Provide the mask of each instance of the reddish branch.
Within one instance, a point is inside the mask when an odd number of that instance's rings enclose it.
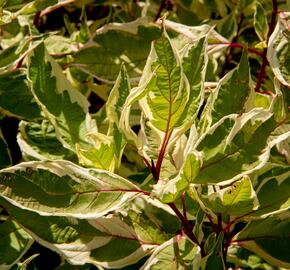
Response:
[[[269,39],[274,30],[276,19],[276,17],[278,10],[277,0],[272,0],[273,9],[272,12],[271,20],[269,24],[269,29],[267,35],[266,42],[266,46],[263,51],[262,55],[263,59],[259,74],[258,75],[258,76],[255,89],[256,92],[260,92],[261,85],[263,80],[265,76],[265,71],[267,64],[268,66],[267,55],[268,45]]]
[[[167,0],[162,0],[159,7],[158,11],[156,15],[155,20],[156,22],[158,20],[163,10],[166,6]]]
[[[242,48],[242,49],[246,46],[240,43],[228,42],[224,42],[226,43],[212,43],[209,45],[225,45],[231,48]],[[256,49],[252,48],[248,48],[248,50],[249,52],[257,55],[258,56],[263,57],[263,53]]]

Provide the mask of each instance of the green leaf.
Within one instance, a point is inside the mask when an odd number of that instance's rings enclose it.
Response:
[[[72,65],[87,73],[92,75],[102,81],[106,82],[115,80],[119,72],[121,63],[124,62],[127,70],[131,78],[140,76],[150,49],[151,41],[159,37],[160,35],[160,28],[152,24],[148,24],[146,18],[141,18],[130,23],[120,24],[109,24],[98,30],[94,38],[94,43],[90,42],[76,53]]]
[[[281,217],[277,216],[267,217],[266,219],[253,221],[248,224],[235,238],[235,240],[239,245],[252,251],[263,258],[269,263],[280,267],[289,268],[290,266],[290,260],[289,256],[290,250],[289,242],[290,236],[290,224],[289,213],[287,213],[284,218],[282,215]]]
[[[250,85],[250,73],[247,53],[248,52],[244,51],[241,57],[239,65],[233,70],[226,74],[219,82],[217,87],[210,95],[207,101],[205,108],[201,117],[201,121],[199,125],[202,133],[203,132],[208,129],[211,125],[215,123],[223,117],[235,113],[241,113],[245,110],[244,108],[247,98],[250,94],[251,90]]]
[[[203,224],[204,217],[205,215],[202,209],[200,208],[199,208],[196,215],[195,226],[194,224],[193,232],[199,243],[201,243],[203,239],[204,235],[202,226]]]
[[[254,16],[254,27],[257,34],[261,42],[267,39],[268,30],[268,26],[267,15],[262,5],[258,0],[256,3],[256,8]]]
[[[22,119],[34,120],[42,117],[41,116],[39,107],[30,91],[30,85],[26,78],[24,71],[16,70],[17,71],[7,72],[1,75],[0,76],[0,109],[4,114]]]
[[[112,89],[106,103],[106,110],[107,116],[110,122],[118,124],[119,120],[120,120],[121,112],[127,97],[129,95],[130,89],[129,77],[128,77],[126,69],[124,63],[121,67],[121,69],[113,88]]]
[[[77,162],[77,157],[73,152],[68,149],[64,148],[62,144],[57,140],[54,127],[52,125],[48,120],[44,120],[39,123],[21,121],[19,125],[19,129],[20,133],[18,134],[17,141],[20,147],[23,156],[25,160],[52,160],[63,159],[72,161]]]
[[[217,23],[217,29],[220,34],[226,38],[230,40],[236,35],[237,31],[237,24],[236,17],[237,15],[233,12],[232,12],[226,16],[221,20]]]
[[[176,269],[183,270],[198,270],[200,266],[201,255],[200,254],[200,248],[185,237],[178,235],[164,243],[156,249],[141,269],[142,270],[152,270],[167,269],[178,270]]]
[[[10,65],[14,63],[15,63],[16,60],[19,59],[20,56],[19,43],[15,43],[10,46],[6,48],[5,49],[0,51],[0,67],[2,68]],[[20,43],[21,45],[21,42]]]
[[[170,42],[170,41],[166,33],[161,38],[156,41],[153,46],[149,58],[149,62],[146,63],[147,68],[143,75],[150,79],[142,90],[146,93],[145,97],[140,100],[140,104],[146,117],[154,127],[165,133],[169,133],[173,131],[174,128],[181,126],[182,122],[181,116],[188,101],[189,89],[188,81],[187,81],[182,72],[178,57]],[[144,79],[141,78],[141,84]],[[150,67],[151,71],[148,70]]]
[[[259,183],[256,189],[258,198],[260,205],[257,211],[252,215],[257,216],[267,216],[277,212],[285,212],[289,211],[290,203],[289,195],[290,193],[290,169],[289,171],[290,166],[273,166],[275,167],[261,175],[257,179]]]
[[[11,266],[18,262],[21,258],[31,246],[33,242],[33,240],[26,231],[19,226],[16,222],[8,218],[7,220],[0,224],[0,269],[7,270],[11,268]]]
[[[10,166],[12,164],[11,157],[8,146],[3,136],[1,129],[0,130],[0,169]]]
[[[77,151],[80,162],[83,165],[108,170],[113,172],[119,169],[123,152],[126,145],[126,142],[119,124],[120,116],[122,108],[130,90],[130,86],[129,81],[125,67],[122,64],[121,70],[113,88],[110,93],[105,107],[109,128],[108,126],[107,136],[98,132],[94,132],[87,135],[92,143],[92,147],[83,148],[79,146]]]
[[[33,237],[37,241],[41,244],[59,253],[72,264],[80,265],[88,263],[107,268],[119,268],[135,263],[143,257],[148,255],[161,244],[171,238],[180,224],[177,218],[165,206],[158,202],[154,201],[147,197],[138,197],[122,210],[124,215],[119,214],[109,215],[105,217],[90,219],[77,219],[72,217],[48,216],[42,216],[37,213],[16,207],[12,204],[2,199],[1,203],[5,206],[10,215],[14,217]]]
[[[87,134],[95,129],[94,124],[88,113],[88,103],[85,97],[80,94],[77,90],[73,89],[71,85],[62,72],[62,71],[58,64],[50,57],[46,51],[43,42],[35,48],[30,56],[29,67],[29,72],[28,76],[32,83],[32,91],[35,98],[45,114],[55,128],[57,137],[62,143],[66,147],[73,151],[75,151],[76,144],[87,144],[86,137]]]
[[[114,171],[116,166],[115,153],[115,144],[113,136],[107,136],[103,134],[97,132],[95,133],[91,133],[86,136],[93,142],[90,147],[83,147],[77,146],[77,154],[80,162],[83,166],[92,167],[99,169],[103,169],[109,171]]]
[[[190,86],[190,90],[188,102],[188,105],[183,113],[183,117],[191,124],[195,119],[200,108],[203,103],[204,99],[204,84],[207,66],[208,61],[207,52],[206,54],[207,41],[206,37],[202,37],[195,45],[188,45],[183,55],[182,61],[183,71],[187,78],[189,82]]]
[[[53,162],[32,162],[22,163],[18,165],[1,171],[0,178],[0,196],[21,208],[28,209],[46,215],[72,216],[82,218],[90,218],[103,216],[111,211],[118,209],[124,204],[142,193],[137,187],[123,178],[114,174],[105,171],[93,169],[85,169],[67,161],[55,161]]]
[[[198,183],[219,183],[219,185],[229,184],[239,179],[243,176],[261,168],[265,165],[270,155],[270,151],[273,146],[286,139],[290,136],[290,132],[285,133],[277,136],[271,136],[277,125],[272,114],[268,111],[261,108],[256,108],[249,112],[241,115],[232,115],[225,117],[209,129],[207,133],[198,140],[195,147],[197,151],[200,151],[203,158],[203,162],[198,175],[193,182]]]
[[[202,258],[201,265],[201,270],[209,270],[213,269],[222,270],[226,270],[226,267],[223,258],[223,249],[222,242],[223,244],[224,234],[222,233],[221,232],[218,236],[214,246],[211,253],[208,255]]]
[[[280,13],[278,17],[278,21],[276,26],[269,40],[267,54],[267,58],[274,73],[276,77],[281,83],[285,85],[290,86],[290,76],[289,72],[290,58],[290,50],[289,35],[288,22],[289,13]]]
[[[22,8],[16,12],[15,16],[28,14],[35,13],[38,11],[40,11],[46,8],[54,5],[62,1],[54,0],[33,0],[35,1],[31,1],[28,3]]]
[[[5,207],[8,211],[34,239],[42,245],[57,252],[62,256],[70,263],[76,265],[82,265],[88,263],[107,268],[120,268],[135,263],[148,254],[154,248],[159,245],[154,242],[147,242],[135,232],[133,228],[128,225],[122,217],[112,216],[94,219],[80,219],[56,216],[42,216],[37,213],[15,207],[15,206],[4,201]]]
[[[168,180],[164,180],[160,179],[154,187],[152,194],[164,203],[174,202],[189,185],[189,184],[193,182],[197,175],[198,175],[201,163],[200,158],[197,153],[192,153],[188,154],[183,165],[183,166],[177,176]]]
[[[253,210],[257,209],[258,205],[257,197],[252,185],[250,178],[246,176],[241,180],[236,182],[230,186],[219,191],[211,193],[207,196],[203,195],[200,197],[206,207],[210,208],[214,213],[229,215],[242,215],[252,211]]]

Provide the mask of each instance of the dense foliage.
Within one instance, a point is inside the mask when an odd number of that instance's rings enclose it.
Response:
[[[204,269],[290,269],[290,167],[289,66],[289,15],[286,3],[266,0],[219,1],[171,0],[154,1],[34,0],[5,0],[0,3],[0,115],[1,119],[0,142],[0,269],[53,269],[40,258],[57,253],[61,259],[56,269]],[[13,147],[13,132],[9,132],[8,127],[12,122],[18,126],[17,145],[21,151],[21,161]]]

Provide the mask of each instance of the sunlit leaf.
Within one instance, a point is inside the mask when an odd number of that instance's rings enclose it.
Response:
[[[62,142],[64,146],[74,151],[76,144],[87,144],[86,135],[90,132],[94,130],[94,124],[88,113],[88,103],[85,97],[80,94],[76,89],[73,89],[71,85],[62,72],[60,67],[47,53],[43,43],[42,43],[34,49],[30,57],[28,78],[32,81],[32,92],[37,102],[41,107],[46,116],[54,126],[58,139]]]
[[[241,215],[246,214],[250,212],[258,207],[258,202],[256,194],[251,183],[251,181],[247,176],[241,180],[236,182],[230,186],[219,191],[211,193],[207,196],[201,195],[201,199],[205,205],[205,206],[210,208],[213,212],[218,214],[233,215]]]
[[[119,208],[124,204],[142,193],[137,187],[128,181],[121,177],[106,171],[91,169],[85,169],[67,161],[55,161],[53,162],[32,162],[22,163],[14,167],[2,170],[0,176],[0,196],[4,198],[18,207],[31,210],[46,215],[72,216],[82,218],[88,218],[99,217]]]
[[[143,270],[174,269],[187,270],[191,269],[194,270],[198,270],[200,266],[200,259],[201,261],[200,251],[199,247],[195,245],[190,241],[186,238],[182,236],[175,236],[175,237],[166,242],[156,249],[155,250],[148,260],[141,269]]]

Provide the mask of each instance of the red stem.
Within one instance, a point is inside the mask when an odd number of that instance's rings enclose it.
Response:
[[[269,24],[269,29],[267,35],[266,44],[267,46],[264,48],[262,56],[263,58],[262,64],[258,76],[255,89],[256,92],[260,92],[260,87],[261,89],[262,82],[265,76],[265,71],[267,64],[268,66],[267,54],[268,46],[269,39],[274,30],[276,19],[276,15],[278,11],[278,9],[277,0],[272,0],[273,9],[272,12],[271,20]]]
[[[195,236],[192,231],[192,228],[188,221],[185,218],[178,209],[174,203],[168,203],[168,204],[175,213],[179,219],[180,219],[184,226],[184,231],[189,238],[195,243],[198,245],[200,245],[197,238]]]
[[[228,47],[235,48],[243,48],[246,46],[240,43],[230,42],[226,42],[224,43],[212,43],[209,45],[227,45]],[[253,48],[248,48],[248,51],[257,55],[261,57],[263,57],[263,53]]]
[[[162,12],[166,5],[167,0],[162,0],[157,13],[154,21],[156,22],[159,18]]]
[[[185,193],[184,191],[181,195],[181,199],[183,211],[183,215],[186,220],[188,220],[187,215],[185,201]]]

